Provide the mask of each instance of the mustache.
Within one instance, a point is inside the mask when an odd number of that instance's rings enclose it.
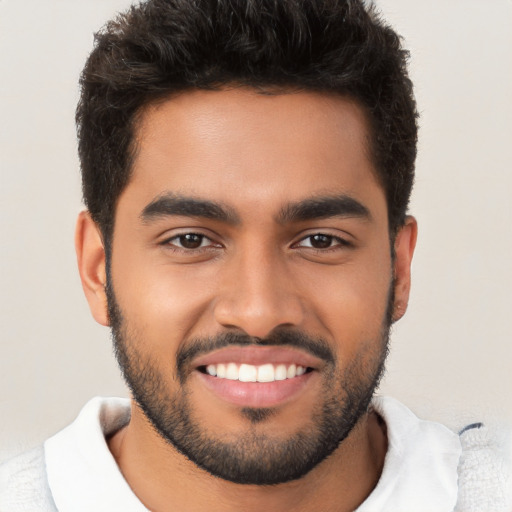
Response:
[[[332,349],[324,339],[320,338],[314,338],[300,331],[284,330],[277,330],[269,336],[265,338],[253,337],[241,332],[234,332],[224,333],[211,337],[193,339],[182,347],[177,353],[176,366],[177,372],[181,379],[186,373],[186,368],[190,365],[191,361],[200,356],[222,348],[233,346],[284,346],[301,349],[326,362],[331,364],[335,364],[335,357]]]

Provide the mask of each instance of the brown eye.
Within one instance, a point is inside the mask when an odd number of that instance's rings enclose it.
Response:
[[[317,249],[325,249],[331,247],[333,242],[333,237],[328,235],[321,234],[317,234],[309,237],[308,237],[310,241],[310,246]]]
[[[203,242],[205,238],[203,235],[192,233],[181,235],[175,239],[182,248],[189,249],[196,249],[202,246]]]
[[[319,232],[309,235],[305,237],[296,244],[296,247],[300,248],[313,249],[320,251],[332,250],[351,247],[351,243],[345,239],[340,237]]]

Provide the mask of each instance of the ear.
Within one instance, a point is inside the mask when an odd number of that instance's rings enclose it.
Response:
[[[93,316],[98,323],[105,326],[109,326],[107,300],[105,289],[106,283],[106,272],[105,251],[102,237],[99,228],[92,219],[88,211],[84,211],[79,214],[76,227],[75,238],[75,247],[79,271],[83,289],[91,311]]]
[[[394,270],[394,308],[392,318],[394,323],[404,315],[407,308],[409,297],[411,281],[411,265],[417,237],[417,223],[415,218],[411,216],[407,216],[404,224],[399,230],[395,238],[394,247],[395,251]]]

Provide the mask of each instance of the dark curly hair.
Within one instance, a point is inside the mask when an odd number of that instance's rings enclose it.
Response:
[[[117,199],[129,181],[134,150],[133,141],[138,112],[149,103],[188,89],[218,89],[225,85],[240,85],[268,91],[306,90],[336,93],[353,99],[367,111],[371,126],[371,149],[377,176],[386,194],[391,235],[403,224],[413,182],[417,140],[416,109],[411,82],[406,69],[408,52],[401,47],[399,36],[381,20],[374,8],[359,0],[149,0],[134,6],[108,23],[96,35],[94,48],[87,61],[81,77],[81,95],[76,114],[84,200],[93,219],[100,227],[107,246],[112,236]]]

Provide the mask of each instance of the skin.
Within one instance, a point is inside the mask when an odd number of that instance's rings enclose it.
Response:
[[[132,177],[117,203],[111,262],[113,288],[130,330],[145,334],[137,349],[156,360],[170,390],[179,386],[174,369],[176,351],[191,338],[210,336],[231,330],[265,338],[277,328],[292,327],[328,341],[342,370],[362,352],[370,363],[377,357],[390,286],[394,287],[393,321],[405,314],[410,289],[410,268],[417,232],[416,220],[409,216],[394,240],[396,258],[391,260],[386,200],[367,151],[368,125],[362,109],[346,98],[310,92],[267,96],[248,89],[189,92],[145,109],[137,130],[137,150]],[[374,413],[365,414],[335,452],[301,479],[273,486],[241,485],[213,477],[175,450],[154,430],[136,403],[132,403],[132,421],[108,442],[112,452],[130,486],[145,505],[153,511],[177,510],[198,511],[306,510],[310,511],[353,510],[371,493],[382,471],[387,445],[385,431]],[[76,246],[82,283],[94,317],[101,325],[108,325],[105,256],[100,232],[86,211],[78,219]],[[190,378],[188,383],[195,420],[212,436],[234,438],[252,427],[237,407],[211,396],[198,379]],[[305,389],[279,407],[276,413],[256,427],[280,440],[307,426],[315,403],[321,399],[319,379],[311,379]],[[237,223],[189,216],[162,215],[147,221],[140,216],[146,206],[168,192],[219,202],[237,215]],[[278,221],[279,212],[291,202],[332,195],[346,195],[365,206],[370,215],[327,216],[321,219]],[[200,252],[180,249],[177,234],[200,233],[207,237]],[[328,249],[313,249],[309,236],[320,233],[334,237]]]

